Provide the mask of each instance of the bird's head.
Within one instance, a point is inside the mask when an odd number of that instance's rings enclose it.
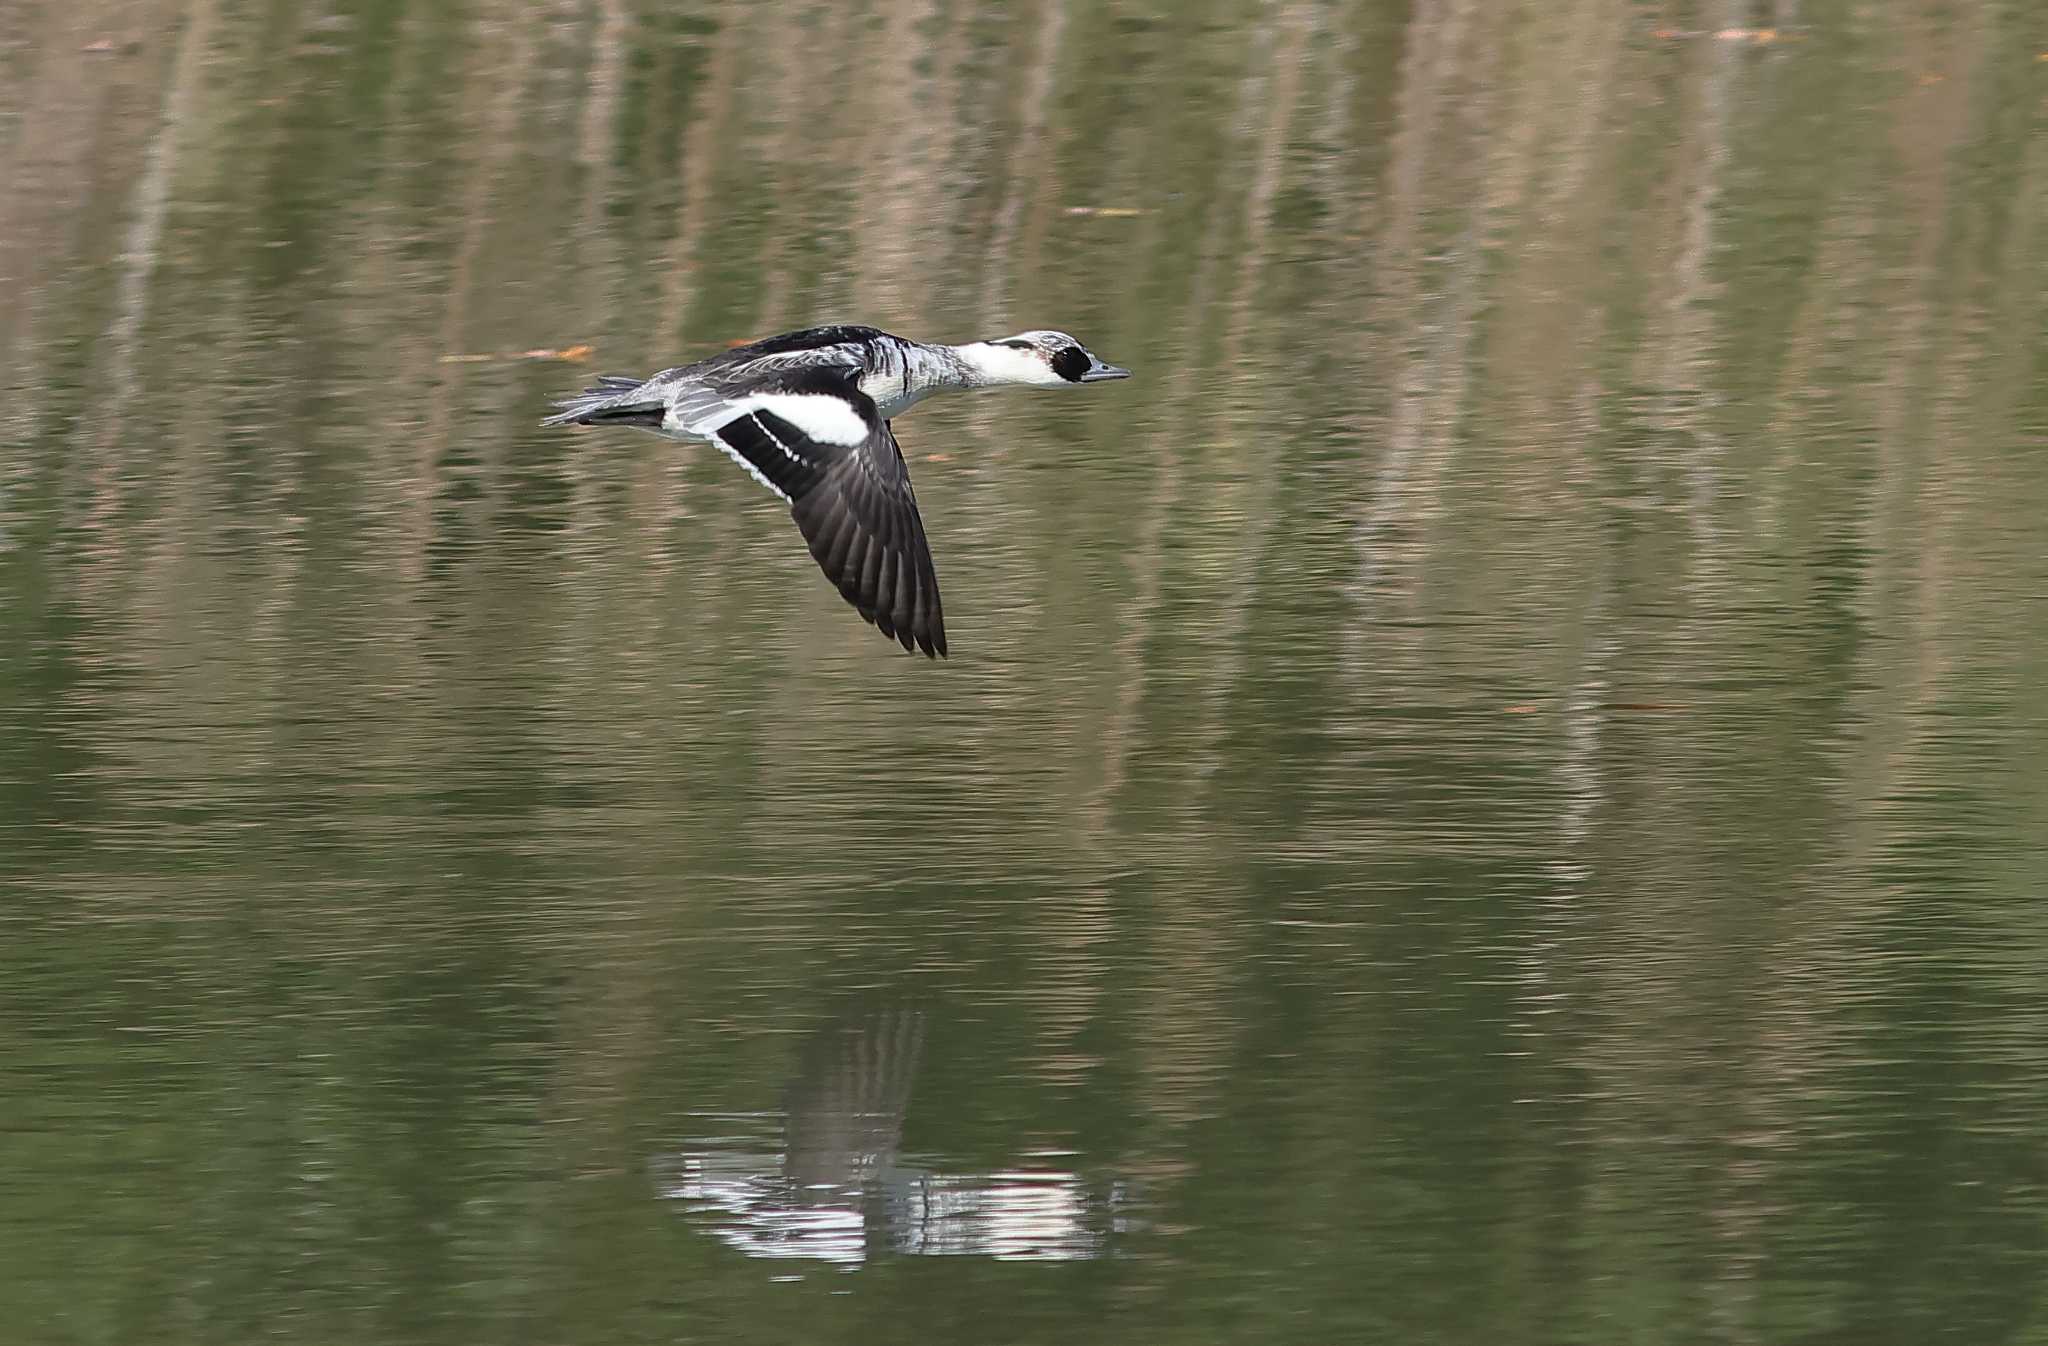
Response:
[[[972,343],[960,349],[962,356],[981,374],[987,386],[1003,385],[1053,387],[1130,378],[1130,370],[1103,362],[1073,337],[1060,331],[1032,330],[1008,337]]]

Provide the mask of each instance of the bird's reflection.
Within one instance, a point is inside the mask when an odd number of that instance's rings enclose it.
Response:
[[[702,1134],[664,1161],[661,1191],[705,1221],[717,1238],[749,1256],[814,1259],[854,1267],[877,1255],[980,1255],[1006,1259],[1070,1260],[1105,1255],[1112,1237],[1133,1227],[1130,1192],[1120,1180],[1085,1177],[1066,1165],[1072,1155],[1041,1150],[1019,1152],[1013,1163],[992,1171],[949,1167],[940,1158],[902,1153],[903,1124],[924,1053],[927,1010],[892,1006],[840,1021],[807,1042],[780,1114],[697,1114]]]
[[[893,1007],[819,1033],[805,1047],[801,1069],[785,1092],[786,1155],[784,1169],[789,1179],[806,1190],[860,1188],[896,1164],[904,1120],[924,1048],[927,1015],[921,1010]]]

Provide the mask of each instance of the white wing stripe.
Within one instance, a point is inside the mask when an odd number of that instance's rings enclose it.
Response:
[[[675,406],[672,416],[689,432],[703,434],[734,417],[756,411],[768,411],[786,420],[807,438],[822,444],[849,447],[863,443],[871,433],[868,422],[847,399],[829,394],[766,392],[721,399],[707,406],[697,405],[694,398]]]

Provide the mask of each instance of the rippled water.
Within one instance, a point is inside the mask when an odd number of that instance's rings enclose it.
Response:
[[[2027,3],[950,4],[27,2],[0,24],[0,1294],[18,1341],[2042,1341],[2048,1217],[2048,767],[2048,260],[2045,12]],[[945,590],[951,661],[906,658],[842,607],[774,501],[714,454],[630,434],[539,430],[548,394],[826,318],[951,340],[1061,326],[1139,377],[1073,394],[940,399],[899,422]]]

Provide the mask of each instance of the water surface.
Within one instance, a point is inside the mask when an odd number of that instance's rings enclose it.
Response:
[[[2048,1216],[2047,776],[2048,188],[2043,12],[2026,3],[956,3],[19,3],[0,39],[0,1295],[18,1341],[1994,1342],[2042,1340]],[[548,394],[825,319],[954,340],[1060,326],[1139,377],[1077,393],[940,399],[899,423],[944,585],[952,660],[907,659],[843,608],[774,501],[717,455],[633,435],[539,430]]]

